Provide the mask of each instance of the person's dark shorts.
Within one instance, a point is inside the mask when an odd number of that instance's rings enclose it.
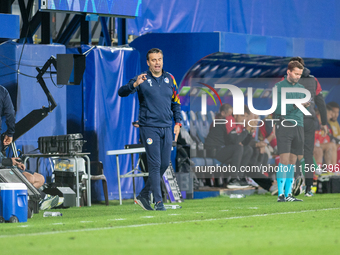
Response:
[[[301,126],[290,126],[286,127],[281,125],[281,123],[276,123],[275,127],[276,129],[276,136],[277,140],[278,154],[287,153],[291,153],[297,155],[303,155],[304,153],[304,128]],[[290,122],[286,121],[283,123],[287,126]]]

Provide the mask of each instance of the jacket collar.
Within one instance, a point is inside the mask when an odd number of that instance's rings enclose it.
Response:
[[[148,70],[147,73],[148,75],[154,78],[155,78],[152,74],[150,70]],[[164,69],[162,69],[162,75],[160,77],[165,75],[166,71],[165,73]]]

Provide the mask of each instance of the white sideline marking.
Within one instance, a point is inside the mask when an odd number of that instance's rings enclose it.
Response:
[[[169,215],[176,216],[177,215],[181,215],[179,214],[167,214]]]
[[[94,221],[92,221],[80,221],[80,223],[90,223]]]
[[[117,218],[119,219],[108,219],[108,221],[122,221],[126,219],[121,218]]]
[[[141,216],[141,218],[153,218],[155,216]]]
[[[196,212],[196,213],[200,214],[204,212]]]
[[[20,227],[25,228],[29,226],[30,225],[20,225],[22,226],[17,226]]]
[[[208,219],[195,220],[183,221],[174,222],[160,223],[154,223],[142,224],[122,226],[111,227],[95,228],[83,229],[73,230],[57,231],[49,232],[31,233],[27,234],[5,235],[0,235],[0,238],[14,237],[27,236],[34,236],[47,235],[67,233],[88,232],[93,231],[106,230],[117,229],[132,228],[152,226],[162,225],[169,224],[179,224],[186,223],[201,222],[221,220],[226,220],[237,219],[257,217],[270,216],[290,214],[303,213],[323,211],[338,210],[340,209],[340,208],[327,208],[323,209],[319,209],[309,210],[297,211],[277,213],[265,214],[260,214],[244,216],[238,216],[222,218]]]
[[[224,212],[228,211],[230,210],[221,210],[219,211]]]
[[[65,223],[63,223],[59,222],[61,223],[52,223],[52,225],[61,225]]]
[[[249,209],[258,209],[258,207],[249,207]]]

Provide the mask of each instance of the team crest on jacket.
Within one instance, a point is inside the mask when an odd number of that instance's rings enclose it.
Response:
[[[153,80],[149,79],[146,81],[148,82],[151,87],[152,85],[152,81]]]
[[[147,139],[147,144],[151,145],[153,142],[154,141],[150,138]]]
[[[163,80],[167,83],[169,83],[169,79],[167,77]]]

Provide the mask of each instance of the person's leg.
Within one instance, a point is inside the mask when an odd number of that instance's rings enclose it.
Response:
[[[142,142],[145,146],[149,175],[147,182],[145,186],[140,193],[143,198],[148,199],[150,188],[152,192],[155,200],[156,201],[161,201],[160,178],[160,168],[161,164],[160,153],[161,155],[160,148],[160,132],[159,128],[145,127],[140,127],[140,133]]]
[[[163,134],[160,145],[161,155],[160,178],[161,178],[168,167],[170,162],[171,157],[172,139],[172,129],[170,128],[164,128],[163,130]]]
[[[23,171],[22,173],[26,178],[34,187],[38,189],[45,183],[45,179],[42,175],[37,173],[33,173],[33,174],[27,171]]]
[[[324,163],[328,165],[332,163],[332,148],[331,143],[322,143],[324,144],[320,144],[320,146],[323,150],[323,153]]]
[[[278,201],[283,202],[286,200],[282,198],[284,195],[284,191],[286,180],[286,173],[288,172],[289,168],[289,160],[292,143],[292,142],[294,138],[294,132],[292,132],[294,128],[295,127],[286,127],[279,125],[281,124],[276,124],[275,128],[277,140],[278,153],[280,157],[280,160],[278,166],[278,170],[276,174],[277,179],[278,191],[278,197],[279,195]]]
[[[283,194],[284,194],[285,185],[286,181],[286,174],[289,170],[289,157],[290,153],[284,153],[280,154],[280,162],[278,166],[277,178],[278,190],[278,194],[279,196]]]
[[[252,155],[248,163],[248,165],[253,166],[260,166],[261,162],[260,163],[261,158],[260,157],[260,153],[258,149],[256,147],[252,147],[253,151]]]
[[[169,165],[171,157],[172,139],[173,135],[172,134],[172,129],[170,128],[161,128],[160,145],[160,161],[161,159],[160,167],[160,171],[159,180],[161,180],[165,172]],[[160,199],[155,196],[155,210],[159,210],[164,211],[166,210],[163,204],[161,193],[161,182],[159,181],[158,185],[160,193]]]
[[[323,161],[323,151],[322,147],[314,147],[314,151],[313,154],[314,158],[318,165],[318,167],[321,166],[321,165]]]
[[[306,189],[306,193],[310,191],[311,187],[313,184],[313,172],[311,169],[311,165],[313,165],[313,153],[314,149],[315,129],[314,120],[312,119],[305,119],[304,122],[304,164],[300,159],[301,166],[301,170],[304,172]],[[304,165],[308,165],[308,168],[305,168]],[[316,169],[316,165],[314,169]]]
[[[337,145],[333,142],[331,142],[332,152],[332,160],[331,160],[333,167],[337,164]]]
[[[237,174],[239,170],[240,164],[243,154],[243,146],[239,145],[228,145],[217,151],[215,159],[216,158],[220,163],[221,161],[221,165],[229,165],[235,169],[236,169],[235,172],[228,172],[226,176],[227,177],[236,178]]]
[[[245,171],[245,167],[248,165],[253,154],[253,148],[251,146],[247,145],[245,146],[243,146],[243,153],[240,164],[240,168],[243,167]],[[241,172],[241,170],[238,175],[239,178],[244,178],[245,176],[245,172]]]
[[[25,176],[29,183],[32,183],[30,184],[34,185],[34,178],[33,174],[32,174],[28,172],[24,171],[21,173]]]
[[[289,158],[289,170],[287,173],[286,178],[285,191],[286,201],[292,202],[301,201],[303,200],[301,200],[294,197],[293,198],[292,191],[294,179],[294,171],[296,171],[296,162],[299,154],[301,159],[304,152],[304,128],[300,126],[295,126],[297,127],[292,128],[292,133],[294,134],[294,138],[291,145],[291,152]]]
[[[34,176],[34,183],[33,185],[38,189],[45,183],[45,179],[44,176],[38,173],[34,173],[33,178]]]
[[[289,160],[288,168],[288,172],[286,174],[285,188],[284,194],[285,192],[285,197],[288,197],[289,194],[292,194],[292,190],[294,179],[295,163],[297,159],[297,155],[290,153]]]
[[[257,160],[258,162],[256,166],[259,168],[255,168],[249,173],[247,173],[247,176],[251,177],[260,187],[268,191],[269,191],[271,187],[273,184],[273,180],[262,173],[262,169],[261,166],[267,166],[268,162],[268,154],[266,153],[260,153],[259,150],[254,149],[254,155],[256,152],[257,156]]]

